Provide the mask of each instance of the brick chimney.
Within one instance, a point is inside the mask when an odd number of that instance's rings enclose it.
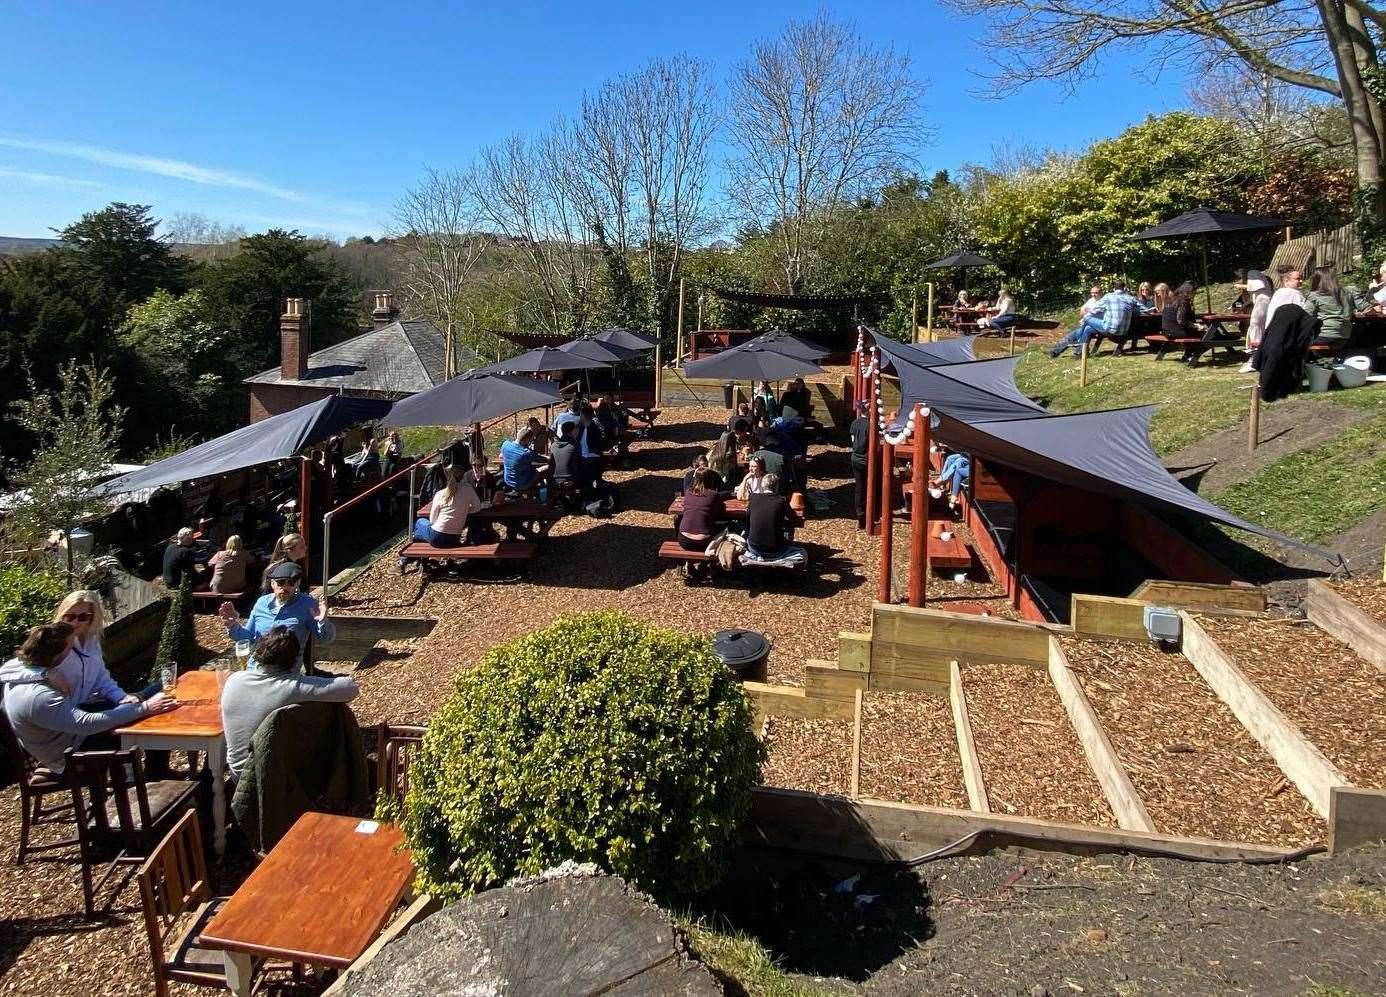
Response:
[[[374,295],[374,308],[372,314],[374,329],[378,330],[393,323],[398,317],[399,311],[394,305],[392,292],[386,291],[377,291]]]
[[[285,304],[285,309],[280,321],[281,345],[281,377],[285,380],[301,380],[308,369],[310,323],[308,317],[309,303],[302,298],[287,298]]]

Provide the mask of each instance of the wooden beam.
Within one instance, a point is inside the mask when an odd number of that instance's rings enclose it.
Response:
[[[1351,783],[1294,724],[1261,691],[1218,646],[1191,614],[1181,611],[1183,630],[1181,651],[1207,684],[1229,708],[1245,728],[1272,757],[1283,772],[1322,817],[1329,818],[1331,792],[1334,786],[1347,786]]]
[[[788,716],[806,719],[851,719],[853,715],[852,701],[812,696],[803,688],[747,681],[742,683],[742,687],[760,711],[771,716]]]
[[[911,540],[908,566],[907,601],[911,607],[923,607],[927,595],[929,520],[928,513],[929,503],[927,471],[929,466],[929,415],[922,405],[916,404],[914,408],[915,425],[913,443],[911,511]]]
[[[1000,845],[1018,845],[1031,849],[1085,855],[1108,854],[1176,854],[1191,859],[1277,859],[1294,852],[1260,844],[1222,841],[1055,822],[1031,818],[871,800],[851,800],[844,797],[757,786],[753,791],[751,813],[743,828],[746,842],[818,855],[853,860],[909,860],[978,832],[988,832],[989,840],[972,846],[975,853]]]
[[[1334,853],[1356,846],[1386,840],[1386,790],[1338,786],[1331,791],[1329,820],[1329,849]]]
[[[871,645],[872,635],[853,632],[839,632],[838,667],[845,671],[870,672]]]
[[[1386,627],[1351,602],[1340,595],[1321,579],[1311,579],[1308,584],[1307,615],[1310,622],[1348,646],[1361,657],[1386,673]]]
[[[1051,637],[1048,671],[1052,683],[1082,745],[1090,767],[1117,819],[1118,825],[1124,829],[1154,833],[1155,826],[1113,746],[1070,667],[1058,639]]]
[[[1136,588],[1129,598],[1157,605],[1200,610],[1236,610],[1260,615],[1265,612],[1267,605],[1266,593],[1260,587],[1247,585],[1222,585],[1206,583],[1148,580]]]
[[[805,688],[808,696],[850,702],[852,701],[854,692],[867,689],[867,674],[839,669],[833,662],[810,660],[805,664]]]
[[[860,772],[863,693],[862,689],[856,689],[854,696],[853,729],[853,740],[851,757],[850,794],[854,800],[859,796],[859,784]]]
[[[971,810],[983,813],[991,813],[982,771],[975,747],[958,661],[950,662],[950,699],[964,781]]]
[[[386,927],[370,946],[323,992],[322,997],[335,997],[346,992],[348,982],[352,976],[366,968],[383,949],[415,924],[444,907],[441,900],[429,894],[422,894],[417,898]]]
[[[867,467],[865,496],[866,502],[866,533],[871,537],[879,532],[878,498],[881,459],[881,444],[878,420],[879,416],[877,398],[879,375],[873,362],[864,381],[864,397],[868,427]]]
[[[878,604],[873,606],[872,667],[874,673],[883,659],[906,659],[913,655],[927,661],[942,654],[944,666],[955,657],[961,664],[974,663],[1023,664],[1042,668],[1048,665],[1048,630],[1031,624],[932,609]]]
[[[1071,598],[1071,624],[1075,635],[1113,638],[1131,640],[1144,640],[1149,638],[1144,625],[1144,610],[1147,604],[1136,600],[1075,593]]]
[[[894,445],[883,439],[881,446],[881,478],[878,496],[881,517],[880,524],[877,601],[883,603],[893,603],[893,536],[894,514]]]

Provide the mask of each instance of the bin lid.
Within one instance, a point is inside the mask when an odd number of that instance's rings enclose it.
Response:
[[[762,634],[754,631],[742,629],[724,629],[715,633],[713,637],[714,651],[725,664],[732,667],[743,666],[756,661],[766,656],[770,649],[770,641]]]

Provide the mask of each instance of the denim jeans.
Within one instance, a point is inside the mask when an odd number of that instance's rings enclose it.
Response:
[[[941,471],[939,479],[940,484],[949,483],[952,498],[956,499],[967,481],[970,474],[970,460],[965,454],[955,453],[945,458]]]
[[[433,546],[443,548],[459,546],[459,536],[438,532],[433,529],[428,517],[419,517],[415,523],[413,531],[413,539],[427,543]]]
[[[1082,345],[1093,335],[1105,333],[1105,327],[1102,319],[1088,315],[1082,321],[1079,326],[1065,336],[1049,351],[1051,357],[1058,357],[1072,346],[1076,356],[1080,353]]]

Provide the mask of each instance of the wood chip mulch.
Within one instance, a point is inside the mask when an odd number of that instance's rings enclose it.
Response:
[[[1333,581],[1331,584],[1338,593],[1386,627],[1386,582],[1367,579]]]
[[[1220,647],[1325,756],[1353,782],[1364,787],[1386,788],[1386,676],[1337,640],[1309,623],[1285,620],[1250,620],[1203,616],[1198,621]]]
[[[1166,833],[1282,845],[1296,845],[1322,840],[1325,825],[1265,752],[1210,689],[1182,655],[1164,653],[1148,645],[1123,641],[1107,642],[1062,638],[1064,651],[1158,830]]]
[[[765,739],[769,755],[762,772],[762,784],[774,787],[845,796],[850,793],[850,772],[853,724],[850,720],[830,719],[810,719],[770,716],[767,722]]]
[[[913,692],[867,692],[863,698],[859,792],[862,797],[904,803],[961,808],[968,806],[949,698]]]
[[[1058,821],[1115,826],[1114,816],[1085,757],[1081,743],[1046,673],[1024,665],[966,665],[961,671],[969,719],[991,809],[996,812]]]

